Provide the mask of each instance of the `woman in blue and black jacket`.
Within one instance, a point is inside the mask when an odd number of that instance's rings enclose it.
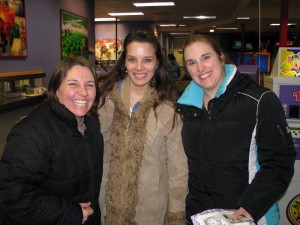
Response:
[[[272,91],[260,86],[248,76],[239,73],[235,65],[225,63],[225,56],[217,43],[206,36],[194,35],[186,44],[184,50],[184,61],[188,72],[193,80],[178,101],[177,112],[183,116],[183,124],[182,136],[184,148],[188,158],[189,170],[189,192],[186,199],[187,220],[191,223],[191,216],[206,210],[215,208],[228,209],[237,209],[233,216],[237,217],[243,215],[252,219],[259,224],[278,225],[279,217],[279,210],[276,202],[287,188],[293,175],[294,169],[295,152],[292,139],[282,106],[278,98]]]

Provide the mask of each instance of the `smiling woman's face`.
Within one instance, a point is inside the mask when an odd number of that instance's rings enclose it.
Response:
[[[56,93],[58,100],[62,104],[67,108],[76,116],[81,117],[87,114],[91,108],[94,102],[96,95],[96,90],[94,78],[92,73],[89,68],[77,65],[75,65],[68,71],[66,77],[65,77]]]
[[[150,43],[146,42],[139,42],[133,41],[132,43],[128,44],[125,65],[131,82],[134,86],[143,88],[148,86],[155,73],[157,66],[158,62],[156,57],[155,50],[154,46]]]
[[[187,46],[184,51],[184,58],[187,70],[192,78],[199,86],[203,87],[205,91],[216,92],[221,83],[225,76],[223,54],[220,58],[215,51],[209,43],[202,41],[196,41]]]

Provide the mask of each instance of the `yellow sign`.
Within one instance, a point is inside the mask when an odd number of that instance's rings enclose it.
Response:
[[[289,222],[294,225],[300,225],[300,194],[296,196],[289,202],[289,203],[287,207],[287,211],[286,212]]]
[[[280,53],[280,76],[289,77],[299,77],[300,75],[300,52],[299,48],[281,48],[279,49]]]

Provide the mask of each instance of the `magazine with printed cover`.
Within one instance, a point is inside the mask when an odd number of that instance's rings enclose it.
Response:
[[[251,219],[244,217],[240,217],[237,219],[232,218],[231,216],[235,211],[235,210],[215,209],[210,209],[197,214],[192,216],[191,218],[193,223],[193,225],[255,225],[255,224]]]
[[[250,225],[252,221],[252,220],[244,216],[239,216],[238,218],[234,218],[230,215],[232,215],[232,213],[228,214],[230,213],[221,213],[221,214],[227,223],[231,225],[231,224],[234,225],[232,224],[241,225]]]

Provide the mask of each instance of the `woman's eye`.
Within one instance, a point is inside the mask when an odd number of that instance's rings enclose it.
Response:
[[[152,62],[152,59],[148,58],[147,58],[143,61],[148,62]]]
[[[209,59],[211,57],[209,56],[204,56],[202,59],[202,61],[205,61]]]
[[[76,83],[69,83],[68,85],[72,86],[76,86],[78,84]]]
[[[128,58],[129,63],[130,62],[134,62],[136,60],[133,58]]]
[[[87,84],[87,87],[91,87],[94,88],[95,86],[95,84],[94,83],[91,83]]]
[[[190,61],[186,64],[190,66],[195,64],[195,62],[194,61]]]

